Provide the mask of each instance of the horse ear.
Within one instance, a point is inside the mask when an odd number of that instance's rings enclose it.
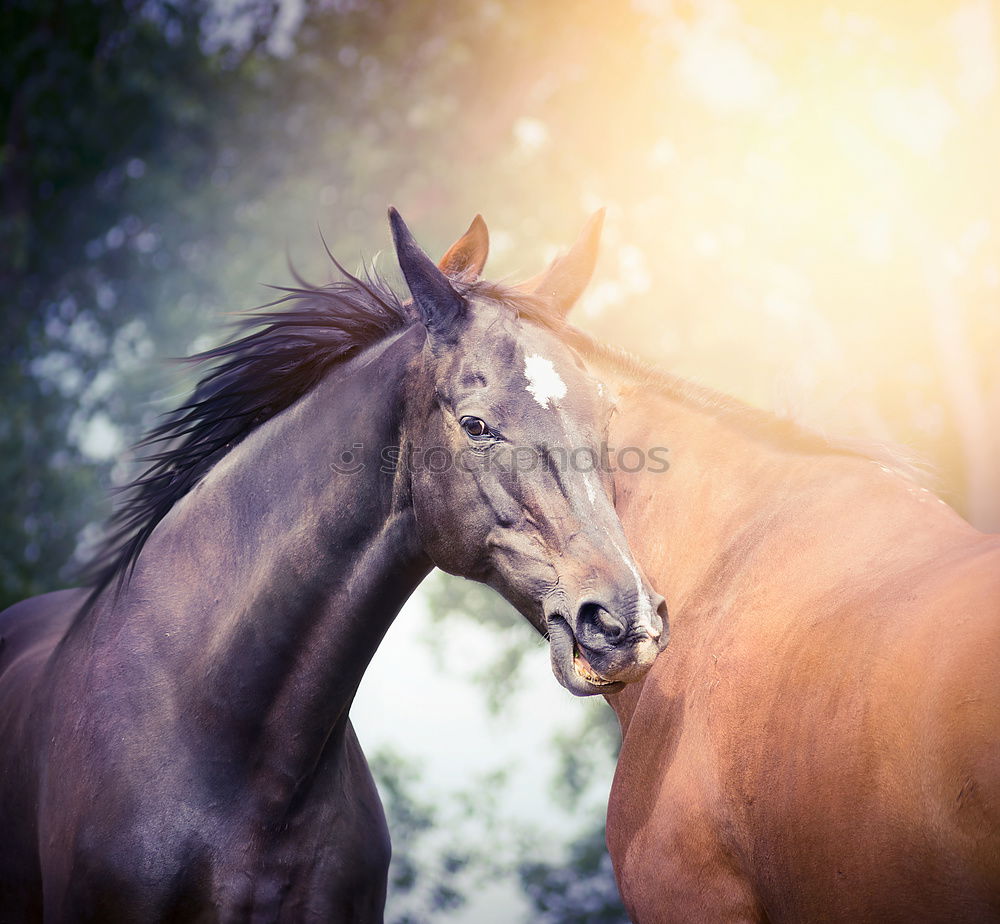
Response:
[[[465,302],[444,274],[423,251],[416,242],[396,208],[390,207],[389,218],[398,261],[409,289],[428,329],[437,332],[447,331],[464,310]]]
[[[518,287],[550,300],[560,315],[565,317],[583,292],[590,280],[596,263],[605,210],[601,208],[590,217],[577,240],[568,253],[555,259],[546,271]]]
[[[476,278],[481,274],[489,252],[489,238],[487,226],[481,215],[477,214],[465,234],[453,244],[438,263],[438,267],[447,277],[464,276]]]

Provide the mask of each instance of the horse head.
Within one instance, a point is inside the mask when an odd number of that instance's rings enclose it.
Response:
[[[442,570],[488,583],[509,600],[550,642],[553,671],[561,683],[577,696],[611,692],[643,675],[667,640],[664,599],[651,589],[632,556],[614,508],[612,476],[606,464],[606,429],[611,409],[599,386],[560,335],[563,315],[582,290],[593,268],[601,220],[593,220],[581,241],[546,276],[532,295],[479,279],[488,247],[487,229],[479,217],[437,266],[418,246],[397,211],[389,211],[398,260],[427,334],[407,397],[408,462],[413,505],[424,549]]]

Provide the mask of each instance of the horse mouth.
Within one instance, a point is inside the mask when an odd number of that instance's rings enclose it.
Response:
[[[573,694],[579,696],[589,696],[616,692],[624,686],[622,682],[609,680],[598,673],[591,665],[577,643],[575,635],[566,619],[561,616],[553,614],[547,619],[552,669],[558,681]]]
[[[597,686],[614,686],[616,682],[605,679],[594,670],[580,650],[575,638],[573,639],[573,666],[578,676],[587,682]]]

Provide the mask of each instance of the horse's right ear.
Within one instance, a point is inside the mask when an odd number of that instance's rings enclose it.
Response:
[[[453,244],[438,263],[438,268],[449,277],[464,277],[468,279],[476,279],[481,275],[489,250],[489,236],[487,226],[481,215],[477,214],[465,234]]]
[[[590,280],[596,264],[605,212],[603,208],[593,214],[587,222],[578,239],[568,253],[555,259],[547,270],[517,287],[548,299],[561,317],[565,317],[583,292]]]
[[[416,304],[428,329],[437,333],[446,333],[464,310],[465,302],[443,273],[423,251],[416,242],[403,220],[394,207],[389,208],[389,218],[399,265]]]

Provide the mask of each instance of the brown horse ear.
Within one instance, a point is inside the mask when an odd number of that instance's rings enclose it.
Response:
[[[448,279],[419,246],[396,209],[389,207],[389,218],[399,265],[416,304],[428,329],[438,333],[445,333],[464,310],[465,304],[461,296],[454,289]]]
[[[475,279],[481,275],[489,250],[489,236],[487,226],[481,215],[477,214],[466,232],[449,249],[438,263],[438,268],[448,277],[464,276]]]
[[[518,287],[550,300],[560,315],[565,317],[583,292],[590,280],[596,263],[605,210],[601,208],[590,217],[577,240],[568,253],[555,259],[546,271]]]

